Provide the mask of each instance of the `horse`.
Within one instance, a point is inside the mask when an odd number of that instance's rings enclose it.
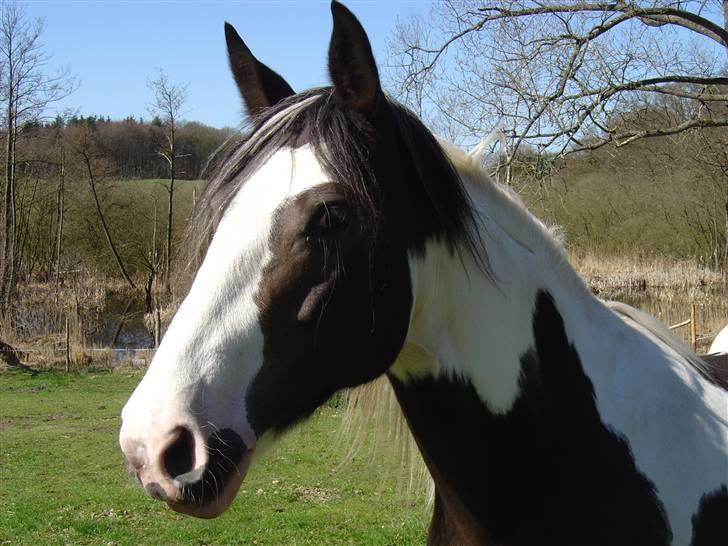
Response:
[[[492,182],[474,158],[434,136],[412,112],[384,93],[368,38],[357,18],[335,0],[327,65],[332,85],[295,93],[288,82],[256,58],[231,25],[224,25],[230,66],[251,121],[249,131],[227,147],[199,202],[192,226],[210,235],[204,259],[146,374],[123,409],[119,442],[131,471],[148,494],[163,500],[175,511],[203,518],[216,517],[231,504],[250,466],[285,432],[308,417],[335,392],[387,378],[434,482],[435,494],[428,544],[703,546],[728,543],[728,394],[705,375],[704,363],[657,321],[627,306],[607,305],[595,297],[569,264],[562,242],[510,193]]]
[[[710,347],[708,352],[709,354],[722,353],[728,353],[728,325],[726,325],[718,334],[712,343]]]

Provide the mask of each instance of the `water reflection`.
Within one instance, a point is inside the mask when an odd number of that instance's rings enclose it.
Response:
[[[65,334],[66,320],[69,319],[73,339],[81,342],[85,347],[108,348],[123,350],[152,348],[154,342],[152,333],[146,328],[144,320],[145,310],[143,299],[138,294],[125,291],[111,292],[93,302],[86,301],[69,309],[49,299],[42,302],[36,301],[18,301],[13,309],[12,319],[14,330],[21,339],[31,340],[52,336],[60,336]]]

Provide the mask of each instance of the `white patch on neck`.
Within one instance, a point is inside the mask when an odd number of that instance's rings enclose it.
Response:
[[[585,372],[593,383],[599,415],[603,423],[628,441],[637,467],[655,486],[657,497],[663,504],[673,536],[673,544],[689,544],[692,534],[692,518],[703,495],[715,491],[728,480],[728,400],[725,391],[703,379],[679,351],[644,325],[625,314],[617,315],[593,298],[596,317],[595,322],[585,322],[577,316],[565,318],[567,331],[573,338]]]
[[[424,259],[414,256],[410,258],[413,292],[413,305],[410,324],[405,344],[411,354],[419,353],[429,355],[429,359],[422,359],[418,367],[410,362],[405,366],[400,357],[390,371],[401,378],[428,374],[464,377],[472,383],[482,401],[495,413],[504,413],[510,410],[519,393],[520,357],[533,346],[533,338],[531,329],[533,290],[518,289],[521,284],[517,274],[506,279],[495,262],[491,261],[495,273],[504,279],[497,286],[480,270],[472,257],[465,251],[462,256],[452,255],[446,245],[432,241],[426,244]]]
[[[465,377],[472,382],[481,399],[493,412],[502,413],[509,411],[520,392],[521,356],[533,347],[532,317],[536,295],[539,290],[562,287],[571,294],[568,299],[578,305],[588,294],[586,287],[569,265],[560,242],[554,239],[548,229],[525,209],[517,197],[490,181],[476,160],[448,143],[440,141],[446,153],[458,171],[471,200],[491,269],[492,279],[485,275],[466,249],[461,250],[462,256],[452,255],[445,244],[435,241],[428,242],[423,259],[413,255],[410,259],[414,301],[407,341],[433,356],[430,362],[419,367],[409,364],[407,371],[397,363],[391,372],[403,376],[431,373],[433,366],[440,373]]]

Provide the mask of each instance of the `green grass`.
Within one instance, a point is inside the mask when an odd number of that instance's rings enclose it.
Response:
[[[119,184],[127,184],[138,187],[144,186],[163,185],[167,185],[170,181],[165,178],[151,178],[149,179],[123,179],[118,181]],[[197,188],[204,186],[204,180],[197,180],[175,179],[175,189],[179,188],[181,189],[190,188],[194,186],[199,187]]]
[[[423,544],[429,516],[422,503],[405,499],[392,483],[380,484],[377,466],[358,461],[339,469],[340,456],[335,446],[340,417],[338,408],[327,405],[312,419],[287,436],[266,460],[253,467],[231,509],[217,520],[204,521],[175,514],[162,503],[146,497],[126,472],[117,443],[120,409],[141,376],[136,372],[41,373],[34,377],[24,373],[8,372],[0,374],[0,544],[209,544]]]
[[[161,200],[166,211],[167,187],[170,181],[167,179],[130,179],[114,181],[115,194],[123,198],[131,199],[135,197],[143,196],[147,198],[151,197],[155,197]],[[191,203],[186,202],[191,201],[193,189],[196,189],[198,198],[205,186],[205,180],[181,180],[179,179],[175,181],[175,209],[179,208],[186,212],[186,209],[191,207]]]

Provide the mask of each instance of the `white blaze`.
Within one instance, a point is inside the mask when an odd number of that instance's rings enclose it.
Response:
[[[153,429],[168,429],[195,419],[199,427],[206,428],[206,436],[216,428],[233,428],[251,448],[257,440],[247,420],[244,398],[248,386],[261,366],[263,357],[263,339],[256,305],[253,299],[270,258],[269,242],[273,213],[285,200],[328,180],[309,145],[294,149],[284,148],[276,152],[242,186],[228,208],[215,233],[204,261],[187,296],[181,305],[168,330],[146,375],[122,411],[122,438],[130,435],[146,446]]]

